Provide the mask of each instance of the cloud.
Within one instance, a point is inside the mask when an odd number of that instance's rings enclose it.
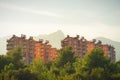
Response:
[[[41,10],[35,10],[28,8],[27,8],[20,6],[8,3],[0,3],[0,7],[9,9],[19,11],[31,13],[41,15],[53,17],[59,17],[61,16],[53,12],[47,11],[43,10],[45,11]]]

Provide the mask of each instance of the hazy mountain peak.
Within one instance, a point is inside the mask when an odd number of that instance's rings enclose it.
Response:
[[[55,33],[63,33],[62,30],[56,30],[58,31],[54,32]]]
[[[97,37],[96,39],[104,40],[109,41],[113,41],[113,40],[103,37]]]
[[[48,35],[64,35],[64,33],[60,30],[57,31],[50,34]]]
[[[59,48],[57,49],[61,48],[61,40],[65,38],[65,37],[64,33],[60,30],[57,31],[50,34],[44,35],[40,35],[33,38],[36,40],[42,39],[45,40],[49,40],[50,44],[54,47]]]

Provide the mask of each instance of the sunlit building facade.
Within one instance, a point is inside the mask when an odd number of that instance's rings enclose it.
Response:
[[[19,46],[22,48],[23,61],[28,64],[32,62],[33,59],[43,60],[44,62],[48,62],[55,59],[57,56],[57,49],[56,48],[52,48],[52,47],[49,43],[48,45],[48,41],[44,43],[43,44],[43,40],[36,41],[32,38],[34,37],[29,37],[27,40],[25,35],[21,35],[21,37],[19,37],[15,35],[14,35],[8,40],[7,41],[7,50],[8,52]]]
[[[86,53],[89,53],[92,49],[97,48],[97,47],[102,49],[104,52],[104,56],[106,56],[110,58],[112,60],[110,61],[115,61],[115,54],[114,47],[110,45],[105,44],[101,44],[103,43],[99,40],[97,43],[95,39],[92,40],[94,41],[89,41],[87,40],[83,37],[79,38],[79,35],[75,36],[77,37],[70,37],[68,34],[67,37],[63,40],[61,42],[62,49],[63,48],[67,46],[71,46],[74,50],[75,51],[75,55],[76,55],[80,57],[84,57]]]
[[[56,48],[52,48],[52,47],[50,44],[49,45],[47,40],[44,44],[43,41],[44,40],[38,40],[40,41],[36,41],[35,46],[35,59],[39,60],[43,60],[45,62],[53,61],[57,56],[57,49]]]

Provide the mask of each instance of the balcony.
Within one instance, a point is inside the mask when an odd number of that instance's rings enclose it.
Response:
[[[7,50],[10,50],[14,48],[13,46],[7,46]]]

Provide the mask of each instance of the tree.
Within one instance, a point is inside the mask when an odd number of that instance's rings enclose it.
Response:
[[[0,72],[2,72],[2,70],[3,70],[5,65],[8,65],[11,61],[12,60],[8,57],[4,55],[0,55]]]
[[[91,80],[105,80],[104,77],[104,69],[102,68],[93,68],[90,76],[91,76]]]
[[[8,52],[7,51],[7,56],[11,58],[13,61],[17,62],[21,61],[22,57],[22,48],[20,47],[18,47],[14,49]]]
[[[10,63],[9,65],[5,65],[4,68],[5,73],[6,72],[10,70],[14,70],[15,68],[14,69],[14,64]]]
[[[36,60],[34,60],[32,64],[31,64],[29,69],[30,69],[31,72],[36,74],[39,80],[47,80],[47,72],[48,70],[45,65],[44,62]]]
[[[89,54],[88,52],[84,59],[85,66],[87,66],[87,68],[89,71],[90,73],[92,69],[95,68],[101,67],[102,68],[106,68],[106,66],[108,66],[110,62],[110,59],[108,57],[104,57],[104,53],[102,49],[101,48],[97,48],[93,49]]]
[[[15,79],[20,80],[38,80],[37,76],[35,75],[37,74],[32,73],[27,69],[20,69],[16,71],[14,75],[13,75]]]
[[[68,75],[75,73],[75,72],[74,68],[70,62],[69,62],[64,65],[64,66],[61,70],[61,75],[63,75],[63,76],[67,74]]]
[[[84,62],[82,58],[76,58],[75,63],[74,61],[73,65],[77,74],[81,72],[82,74],[82,68],[84,67],[83,62]]]
[[[114,62],[110,64],[109,69],[109,73],[111,73],[111,80],[120,80],[120,61],[119,61],[115,63]]]
[[[120,80],[120,73],[115,73],[117,74],[112,74],[111,79],[112,80]]]
[[[72,63],[75,61],[74,52],[72,48],[73,47],[66,47],[62,49],[59,51],[59,56],[56,60],[56,63],[57,67],[62,67],[67,63],[69,62]]]
[[[104,54],[101,48],[96,48],[94,49],[90,52],[86,54],[84,58],[80,59],[82,58],[76,58],[76,60],[74,64],[74,69],[75,67],[76,74],[79,74],[78,77],[81,77],[82,80],[105,80],[110,78],[109,69],[109,67],[110,63],[111,63],[109,58],[104,56]]]
[[[12,62],[14,65],[15,69],[23,68],[24,66],[24,62],[22,62],[22,48],[20,47],[18,47],[8,52],[7,53],[7,57],[9,57],[12,61]]]
[[[0,79],[3,80],[38,80],[36,74],[32,73],[27,69],[20,69],[18,70],[8,70],[7,72],[3,73],[0,74]]]

